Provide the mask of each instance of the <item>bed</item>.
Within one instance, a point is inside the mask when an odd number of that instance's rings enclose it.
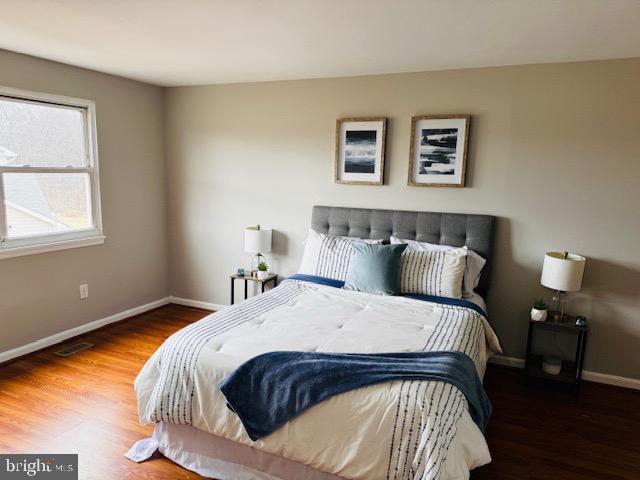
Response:
[[[428,301],[400,296],[384,296],[348,291],[325,284],[299,279],[286,280],[273,290],[210,315],[171,336],[148,361],[135,381],[140,421],[156,424],[153,437],[136,443],[126,455],[134,461],[144,461],[158,448],[167,458],[204,476],[224,480],[275,479],[288,480],[467,479],[471,469],[490,462],[490,455],[482,433],[469,414],[465,397],[449,383],[433,381],[397,381],[373,385],[343,393],[312,407],[265,438],[252,442],[236,415],[227,406],[218,384],[245,361],[262,353],[278,350],[354,353],[453,351],[468,354],[482,379],[488,357],[501,348],[485,314],[483,298],[490,284],[494,217],[481,215],[358,209],[316,206],[312,213],[311,229],[329,235],[388,240],[391,236],[457,246],[466,245],[488,260],[477,290],[481,295],[460,302]]]

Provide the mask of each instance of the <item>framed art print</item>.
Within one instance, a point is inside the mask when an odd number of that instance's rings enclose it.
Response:
[[[414,186],[449,187],[464,187],[470,117],[469,115],[446,115],[444,116],[417,116],[412,118],[412,124],[409,167],[408,184]]]
[[[386,117],[368,117],[366,118],[350,118],[338,119],[336,125],[336,148],[335,171],[335,183],[347,184],[382,185],[384,178],[385,139],[386,131]]]

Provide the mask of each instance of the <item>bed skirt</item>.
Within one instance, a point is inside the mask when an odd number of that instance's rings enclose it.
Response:
[[[208,478],[223,480],[345,480],[339,476],[325,473],[301,463],[285,459],[199,430],[189,425],[182,425],[160,422],[155,427],[153,437],[136,442],[127,453],[125,457],[137,462],[141,462],[151,457],[157,449],[166,457],[182,467]]]

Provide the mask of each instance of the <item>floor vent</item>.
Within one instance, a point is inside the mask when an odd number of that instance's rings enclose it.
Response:
[[[86,342],[82,342],[75,344],[71,345],[62,350],[55,352],[55,356],[56,355],[63,357],[67,357],[93,346],[93,344]]]

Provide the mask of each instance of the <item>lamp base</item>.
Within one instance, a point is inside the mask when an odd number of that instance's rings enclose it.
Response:
[[[251,276],[256,277],[258,276],[259,268],[260,263],[263,263],[268,264],[266,256],[260,253],[258,253],[252,258],[251,267]]]
[[[561,320],[567,317],[565,312],[567,305],[567,297],[566,292],[562,291],[556,290],[553,295],[552,300],[555,305],[555,311],[552,315],[555,320]]]

